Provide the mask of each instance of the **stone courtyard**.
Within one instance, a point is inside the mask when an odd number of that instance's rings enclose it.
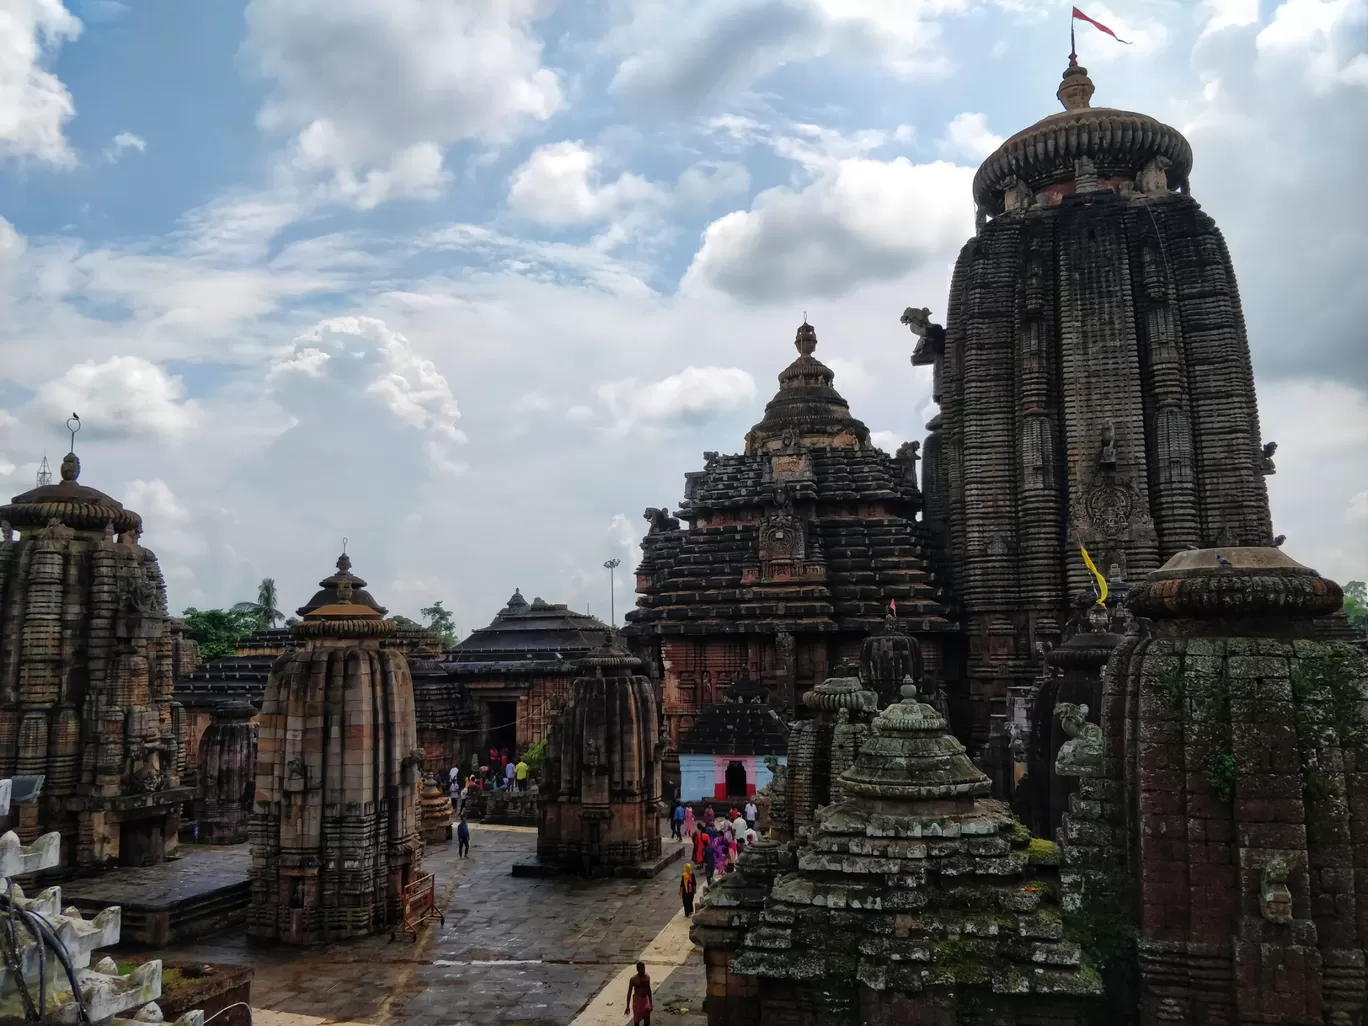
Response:
[[[385,935],[306,950],[250,941],[239,927],[194,943],[174,945],[157,953],[168,960],[248,964],[256,971],[251,993],[255,1022],[284,1026],[310,1026],[315,1023],[409,1024],[413,1026],[584,1026],[622,1023],[627,978],[635,961],[644,959],[657,990],[656,1021],[701,1026],[704,983],[701,953],[691,944],[677,898],[678,870],[673,868],[650,880],[514,879],[511,864],[536,852],[536,831],[530,828],[474,825],[469,860],[457,859],[455,844],[432,846],[425,854],[425,866],[437,876],[437,901],[446,921],[424,924],[417,941]]]

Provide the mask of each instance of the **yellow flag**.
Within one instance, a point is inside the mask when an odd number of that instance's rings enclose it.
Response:
[[[1099,591],[1099,596],[1097,600],[1097,605],[1103,605],[1108,595],[1108,586],[1107,581],[1093,562],[1085,547],[1080,547],[1081,555],[1086,567],[1096,579]]]

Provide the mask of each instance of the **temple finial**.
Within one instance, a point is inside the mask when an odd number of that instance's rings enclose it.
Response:
[[[798,329],[795,339],[795,345],[801,356],[811,356],[817,345],[817,339],[814,328],[807,322],[805,313],[803,323]]]
[[[74,447],[75,437],[81,426],[80,417],[74,411],[66,423],[71,437],[69,453],[74,454]]]
[[[1077,64],[1075,59],[1071,58],[1070,64],[1064,73],[1056,95],[1065,110],[1088,109],[1095,87],[1087,73],[1087,69]]]

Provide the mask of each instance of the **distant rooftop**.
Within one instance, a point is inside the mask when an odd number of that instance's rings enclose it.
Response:
[[[609,641],[615,633],[610,626],[590,615],[572,610],[564,603],[548,603],[538,597],[529,602],[516,589],[505,607],[497,613],[489,625],[476,630],[448,653],[448,669],[460,675],[491,673],[572,673],[577,671],[580,660]]]

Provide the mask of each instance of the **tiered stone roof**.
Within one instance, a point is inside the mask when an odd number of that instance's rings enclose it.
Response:
[[[487,627],[477,629],[447,654],[447,670],[458,677],[499,675],[516,676],[572,674],[578,672],[583,658],[609,641],[614,633],[612,628],[590,615],[570,610],[567,605],[547,603],[538,598],[529,604],[517,589],[508,603]]]
[[[1001,803],[988,799],[990,781],[969,760],[962,745],[948,734],[946,721],[930,706],[918,701],[915,685],[903,688],[903,700],[880,714],[854,762],[839,778],[845,799],[818,812],[814,831],[798,852],[798,869],[777,878],[758,925],[752,929],[729,971],[795,984],[817,1000],[859,1001],[857,981],[883,1001],[896,992],[916,1004],[923,996],[966,1005],[970,991],[990,1000],[998,995],[1087,996],[1101,992],[1100,976],[1084,963],[1079,945],[1066,937],[1054,894],[1048,844],[1039,852]]]
[[[921,502],[912,458],[895,458],[869,444],[867,428],[851,416],[845,400],[833,389],[833,373],[810,354],[817,343],[815,330],[805,322],[798,334],[799,358],[780,375],[780,390],[748,437],[743,455],[707,454],[706,469],[686,476],[686,497],[677,515],[692,526],[682,530],[668,522],[653,527],[643,542],[643,559],[638,571],[638,605],[627,614],[629,633],[688,634],[743,632],[864,630],[882,617],[890,599],[896,599],[900,617],[920,619],[922,630],[953,630],[924,554],[925,536],[915,518]]]
[[[680,740],[677,748],[678,754],[716,754],[760,756],[786,754],[789,731],[782,717],[767,701],[728,701],[703,705],[697,719]]]
[[[188,708],[206,708],[225,702],[246,701],[259,709],[271,668],[277,659],[294,645],[290,627],[260,629],[239,643],[235,654],[203,662],[175,683],[174,698]]]

